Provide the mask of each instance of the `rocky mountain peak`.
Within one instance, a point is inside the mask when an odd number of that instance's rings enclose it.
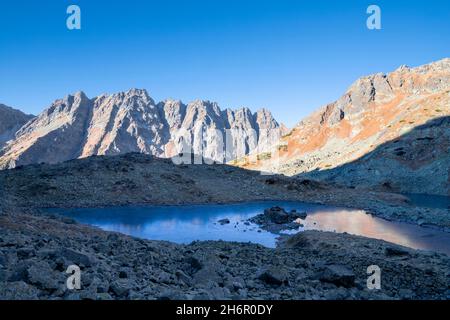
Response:
[[[341,177],[340,183],[349,184],[358,182],[367,184],[372,182],[393,187],[392,177],[397,176],[396,181],[406,181],[398,190],[415,192],[426,190],[435,194],[446,194],[448,189],[448,167],[450,166],[448,154],[448,142],[450,138],[450,130],[441,119],[448,119],[450,115],[450,59],[446,59],[413,68],[403,66],[388,74],[378,73],[363,77],[355,81],[339,99],[322,107],[308,117],[299,122],[293,130],[277,142],[277,150],[281,152],[274,162],[272,157],[261,157],[257,163],[249,164],[246,160],[239,164],[245,167],[291,175],[307,174],[315,178],[332,179],[332,175]],[[436,176],[437,171],[439,176],[434,182],[419,186],[417,181],[425,181],[425,177]],[[378,160],[369,162],[357,160],[364,157]],[[431,143],[434,145],[433,152],[425,152]],[[390,146],[389,141],[398,141]],[[323,175],[318,174],[323,171]]]
[[[222,111],[217,103],[206,100],[196,100],[186,105],[179,100],[169,99],[156,104],[145,89],[134,89],[109,95],[103,94],[90,100],[82,91],[55,101],[36,118],[18,131],[16,139],[4,149],[0,162],[1,167],[13,167],[17,165],[39,162],[47,162],[51,163],[94,155],[105,155],[132,152],[148,153],[160,157],[170,157],[182,152],[187,152],[183,149],[187,142],[191,147],[190,153],[200,154],[209,159],[224,161],[223,142],[227,136],[226,130],[236,128],[241,130],[228,135],[236,149],[227,154],[227,160],[243,155],[259,145],[268,143],[267,136],[269,131],[279,128],[278,124],[267,111],[253,115],[248,108]],[[274,131],[270,136],[279,138]]]
[[[170,99],[165,100],[165,101],[158,103],[158,107],[161,111],[161,112],[165,117],[170,131],[177,130],[181,127],[186,114],[186,106],[180,100]]]
[[[255,115],[256,117],[256,121],[260,126],[270,128],[268,127],[273,128],[278,126],[277,122],[274,118],[272,114],[269,110],[265,108],[262,108],[257,111]]]

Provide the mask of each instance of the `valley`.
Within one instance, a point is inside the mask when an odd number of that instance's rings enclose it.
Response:
[[[215,102],[196,100],[186,105],[177,100],[154,101],[144,89],[138,89],[90,98],[80,92],[59,99],[35,117],[1,105],[0,177],[0,299],[124,299],[333,299],[450,299],[450,238],[449,177],[450,159],[450,59],[412,68],[404,66],[387,75],[377,74],[357,80],[339,100],[322,108],[290,130],[278,123],[266,108],[254,113],[247,108],[221,110]],[[70,290],[66,288],[67,267],[74,264],[81,269],[81,290]],[[382,289],[371,289],[367,286],[368,270],[375,265],[382,271]]]
[[[107,157],[103,156],[80,159],[52,165],[30,165],[0,172],[0,184],[2,199],[0,207],[0,244],[2,271],[0,296],[9,299],[280,299],[448,299],[448,272],[450,264],[449,256],[437,252],[414,250],[383,241],[342,233],[314,231],[303,231],[282,241],[274,248],[251,243],[216,241],[195,241],[190,244],[177,244],[164,241],[145,240],[80,224],[71,218],[59,214],[47,213],[40,208],[47,207],[62,211],[68,208],[140,205],[223,203],[263,200],[294,200],[370,209],[375,215],[392,220],[418,224],[419,217],[426,222],[423,227],[445,230],[449,228],[448,210],[412,206],[405,196],[389,193],[336,188],[328,184],[279,176],[263,176],[256,172],[225,165],[175,165],[168,159],[158,159],[142,153]],[[83,288],[75,292],[65,289],[65,269],[71,262],[81,266]],[[368,290],[365,285],[367,267],[376,264],[383,270],[383,290]]]

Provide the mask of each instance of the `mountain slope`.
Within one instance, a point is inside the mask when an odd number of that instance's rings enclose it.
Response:
[[[90,100],[82,91],[58,100],[17,132],[17,138],[0,153],[0,167],[10,168],[19,165],[44,162],[53,163],[96,155],[109,155],[136,152],[150,154],[160,157],[171,157],[181,153],[193,153],[220,162],[242,156],[258,147],[266,148],[280,138],[280,127],[269,112],[263,109],[253,115],[247,107],[237,110],[221,110],[217,104],[200,100],[184,105],[181,101],[171,100],[155,103],[145,90],[133,89],[128,91],[110,95],[102,95]],[[233,147],[227,149],[226,160],[223,151],[227,143]]]
[[[374,150],[356,160],[328,170],[319,170],[300,175],[302,176],[357,188],[371,187],[381,191],[412,193],[423,193],[450,196],[450,115],[433,119],[415,128],[406,134],[380,145]]]
[[[387,75],[381,73],[361,78],[354,83],[342,97],[335,102],[323,107],[301,122],[288,134],[279,141],[276,150],[272,150],[272,155],[267,157],[258,157],[257,161],[251,161],[247,158],[237,164],[249,168],[277,172],[289,175],[297,175],[311,172],[306,175],[326,180],[335,174],[332,169],[354,161],[373,151],[386,142],[394,140],[410,132],[415,128],[435,119],[450,115],[450,58],[415,68],[403,66]],[[397,183],[399,190],[406,191],[430,190],[434,193],[447,194],[448,184],[422,189],[408,187],[414,179],[428,172],[422,167],[431,165],[435,170],[424,180],[433,185],[433,176],[438,175],[447,178],[450,160],[449,151],[439,143],[450,136],[448,122],[443,121],[435,123],[426,130],[419,130],[416,134],[442,138],[433,140],[422,140],[431,145],[421,156],[420,161],[416,158],[394,160],[396,164],[409,166],[411,170],[398,170]],[[360,170],[359,176],[366,176],[366,184],[373,183],[377,185],[383,180],[376,175],[383,175],[383,170],[369,172],[355,162],[354,172]],[[411,154],[419,154],[424,143],[404,144],[404,152]],[[337,181],[351,185],[355,184],[343,177]],[[384,172],[393,172],[392,167]],[[321,174],[317,172],[327,170]],[[435,165],[429,164],[438,161]]]
[[[15,133],[27,122],[35,116],[25,114],[22,112],[2,104],[0,104],[0,149],[2,149],[6,143],[8,141],[14,138]]]

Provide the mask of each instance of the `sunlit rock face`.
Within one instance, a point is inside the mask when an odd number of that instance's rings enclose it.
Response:
[[[0,166],[4,168],[33,163],[54,163],[77,158],[95,155],[109,155],[136,152],[150,154],[159,157],[170,157],[183,153],[193,153],[218,162],[228,161],[242,156],[257,148],[266,149],[280,138],[280,126],[265,108],[253,114],[247,107],[234,111],[229,109],[221,110],[217,104],[208,101],[198,100],[185,105],[181,101],[169,100],[157,103],[148,95],[147,91],[139,89],[132,89],[128,91],[109,95],[102,95],[90,100],[82,91],[58,100],[18,131],[14,140],[1,151]]]
[[[20,111],[7,106],[3,104],[0,104],[0,150],[4,147],[7,142],[13,139],[16,132],[28,121],[34,116],[25,114]]]
[[[292,131],[281,139],[272,152],[278,156],[260,157],[255,161],[245,160],[237,164],[247,168],[283,173],[289,175],[301,175],[354,186],[373,186],[398,191],[443,194],[449,194],[450,140],[450,126],[448,120],[450,116],[450,59],[446,59],[415,68],[403,66],[388,74],[379,73],[361,78],[351,85],[345,94],[336,101],[324,106],[296,125]]]

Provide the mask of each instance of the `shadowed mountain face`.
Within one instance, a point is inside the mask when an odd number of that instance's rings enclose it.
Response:
[[[0,104],[0,150],[6,143],[6,142],[14,138],[14,134],[27,122],[35,116],[25,114],[22,112],[2,104]]]
[[[371,152],[356,160],[328,170],[316,170],[299,176],[307,177],[352,187],[372,187],[384,191],[412,193],[424,193],[450,196],[450,115],[431,120],[424,124],[416,127],[411,131],[395,139],[381,145]]]
[[[18,131],[15,140],[3,149],[0,155],[0,167],[13,167],[20,165],[43,162],[52,163],[95,155],[108,155],[138,152],[163,157],[171,157],[181,152],[200,154],[206,158],[221,161],[232,159],[245,154],[256,148],[266,148],[280,138],[280,127],[269,112],[263,109],[253,115],[247,107],[235,111],[227,109],[222,111],[216,103],[198,100],[186,105],[179,101],[169,100],[156,104],[145,90],[131,89],[132,90],[111,95],[102,95],[90,100],[84,93],[80,92],[55,101],[52,105]],[[223,151],[227,143],[232,146],[226,158]]]
[[[389,74],[377,74],[361,78],[355,82],[339,100],[323,107],[299,123],[291,132],[281,138],[271,156],[260,157],[254,162],[249,161],[237,163],[243,167],[294,175],[310,172],[322,178],[333,172],[332,180],[343,182],[344,178],[335,178],[334,174],[338,172],[345,177],[349,176],[341,170],[329,170],[356,160],[377,150],[370,160],[374,168],[385,169],[378,171],[360,171],[359,178],[348,184],[373,181],[373,185],[377,185],[387,178],[382,172],[390,173],[392,179],[385,180],[393,181],[396,177],[399,190],[411,192],[425,192],[447,194],[448,186],[441,180],[448,177],[449,157],[448,149],[449,129],[447,118],[450,114],[450,58],[415,68],[403,66]],[[397,151],[401,156],[388,152],[382,153],[378,147],[390,141],[395,141],[406,134],[403,149]],[[417,178],[417,186],[409,183]],[[325,170],[324,174],[316,174],[321,170]],[[441,176],[435,181],[436,174]],[[395,183],[391,182],[390,186],[395,187]]]

